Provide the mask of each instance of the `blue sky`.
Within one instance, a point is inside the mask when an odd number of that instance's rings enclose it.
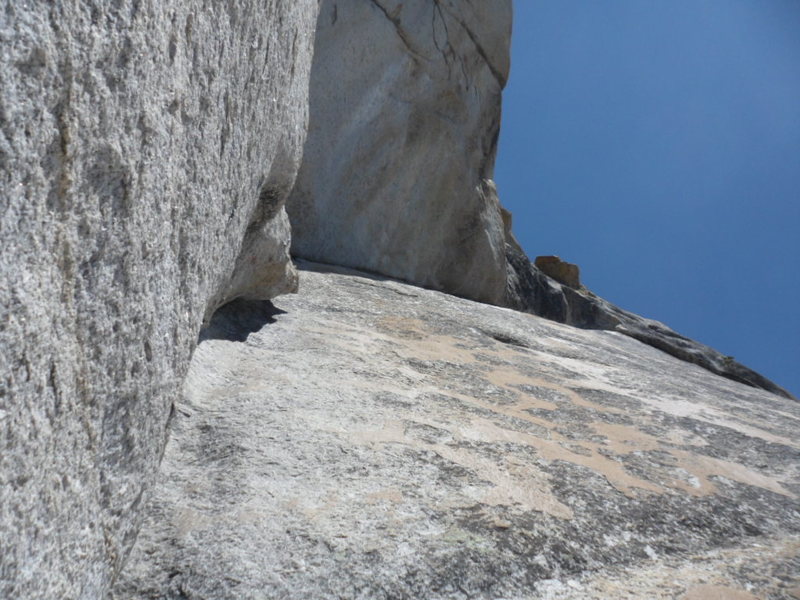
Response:
[[[515,0],[511,79],[506,90],[496,177],[502,202],[514,215],[514,231],[529,255],[556,254],[580,266],[584,285],[622,307],[658,320],[737,359],[800,396],[800,62],[800,0]]]

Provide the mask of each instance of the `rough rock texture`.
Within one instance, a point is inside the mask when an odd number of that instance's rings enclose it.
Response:
[[[143,492],[152,484],[165,440],[164,431],[172,402],[177,398],[203,318],[224,301],[238,296],[268,298],[294,287],[296,276],[288,259],[288,223],[282,205],[295,177],[307,124],[307,92],[317,8],[316,0],[269,1],[135,0],[55,2],[3,0],[0,11],[0,598],[101,598],[136,535]]]
[[[508,75],[512,1],[476,2],[469,0],[323,0],[317,27],[316,47],[311,79],[310,124],[302,167],[288,206],[293,230],[292,253],[318,261],[361,268],[484,302],[501,303],[505,292],[504,231],[492,177],[500,118],[501,92]]]
[[[612,330],[627,335],[683,360],[700,366],[718,375],[789,398],[795,398],[789,392],[758,373],[712,348],[679,334],[662,323],[626,311],[595,295],[584,287],[572,285],[573,281],[556,281],[561,274],[558,267],[549,274],[533,265],[510,234],[506,250],[508,266],[508,292],[504,305],[563,323],[585,328]]]
[[[553,599],[788,600],[800,585],[800,476],[800,404],[720,377],[617,333],[577,329],[525,314],[359,274],[303,272],[300,294],[265,303],[236,303],[219,312],[195,353],[183,401],[179,402],[152,508],[114,594],[116,600],[165,599],[360,598],[369,599]]]

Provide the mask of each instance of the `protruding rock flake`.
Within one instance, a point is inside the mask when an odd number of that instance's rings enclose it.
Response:
[[[560,283],[574,289],[580,289],[580,271],[577,265],[563,261],[559,256],[537,256],[534,262],[535,266],[546,275]]]

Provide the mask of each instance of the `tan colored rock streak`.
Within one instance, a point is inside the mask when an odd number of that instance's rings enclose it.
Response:
[[[681,596],[681,600],[763,600],[758,597],[744,590],[726,586],[702,584],[694,586]]]

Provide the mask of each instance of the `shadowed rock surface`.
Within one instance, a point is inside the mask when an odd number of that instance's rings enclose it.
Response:
[[[156,491],[138,542],[114,592],[115,600],[162,599],[353,598],[386,599],[698,599],[788,600],[800,585],[800,442],[800,404],[717,376],[618,333],[577,329],[535,317],[341,269],[334,273],[306,264],[300,294],[261,304],[241,303],[220,309],[194,355],[183,400],[178,404]]]
[[[143,493],[152,484],[163,449],[170,406],[178,396],[204,315],[237,296],[269,298],[296,286],[296,275],[288,258],[289,230],[283,204],[294,180],[307,124],[307,91],[317,7],[316,0],[209,2],[198,0],[117,0],[113,2],[4,1],[0,2],[0,598],[101,598],[136,536]]]
[[[485,302],[502,304],[505,290],[504,230],[492,177],[500,124],[501,90],[508,76],[511,27],[511,1],[474,2],[467,0],[323,0],[319,18],[310,88],[310,126],[301,169],[287,208],[292,222],[293,254],[317,261],[365,269]]]

